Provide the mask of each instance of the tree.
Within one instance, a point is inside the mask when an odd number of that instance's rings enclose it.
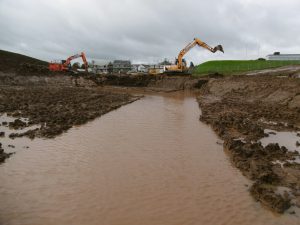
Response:
[[[113,73],[113,65],[110,61],[107,67],[108,73]]]
[[[80,66],[79,62],[75,62],[72,66],[72,70],[78,70],[76,69],[80,68]]]
[[[163,62],[159,63],[159,65],[172,65],[172,64],[166,57]]]

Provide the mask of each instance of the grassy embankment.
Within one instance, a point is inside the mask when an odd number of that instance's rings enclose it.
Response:
[[[254,60],[226,60],[222,61],[209,61],[199,65],[195,67],[195,68],[193,72],[194,75],[203,75],[217,72],[221,74],[227,75],[232,74],[237,74],[242,72],[251,71],[261,70],[265,69],[283,67],[281,66],[296,65],[300,65],[300,61],[274,61]]]
[[[25,63],[37,65],[42,65],[47,66],[48,64],[47,62],[37,59],[20,54],[7,51],[3,50],[0,50],[0,71],[5,72],[12,72],[18,69],[21,64]]]

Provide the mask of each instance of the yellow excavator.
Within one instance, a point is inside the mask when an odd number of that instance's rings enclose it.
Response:
[[[190,43],[183,49],[180,52],[177,59],[176,60],[175,65],[171,65],[166,67],[165,70],[166,70],[165,73],[168,74],[188,74],[189,72],[189,67],[187,67],[187,64],[184,58],[183,57],[187,52],[195,46],[197,45],[201,47],[205,48],[213,53],[220,51],[224,53],[224,51],[222,45],[217,45],[217,46],[213,48],[208,45],[204,42],[197,38],[193,38],[195,39]]]

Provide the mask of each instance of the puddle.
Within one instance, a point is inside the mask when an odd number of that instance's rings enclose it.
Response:
[[[280,147],[281,146],[285,146],[289,151],[298,151],[300,154],[300,146],[296,146],[296,141],[300,142],[300,138],[298,135],[297,137],[297,132],[279,131],[281,132],[268,129],[265,129],[265,133],[268,133],[269,135],[270,136],[261,139],[260,141],[264,147],[271,143],[278,143]]]
[[[284,196],[286,194],[290,196],[290,197],[294,197],[293,193],[292,195],[292,190],[290,188],[281,186],[278,186],[276,190],[275,189],[275,194],[280,194],[278,195]]]
[[[9,135],[13,133],[17,133],[18,134],[23,133],[27,131],[42,127],[39,125],[33,125],[18,129],[13,129],[9,127],[9,123],[15,121],[16,119],[20,119],[23,122],[28,122],[27,118],[17,118],[9,116],[5,113],[6,114],[0,114],[0,132],[5,132],[5,136],[4,137],[0,137],[0,141],[5,152],[7,153],[11,153],[16,152],[20,150],[28,149],[29,148],[28,144],[32,141],[27,138],[17,138],[13,139],[9,138]],[[7,122],[7,124],[3,126],[3,122]]]

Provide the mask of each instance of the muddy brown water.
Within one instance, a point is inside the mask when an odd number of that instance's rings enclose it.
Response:
[[[224,152],[215,133],[206,125],[199,121],[200,110],[193,95],[181,93],[149,96],[103,116],[83,126],[73,128],[63,135],[51,140],[30,139],[1,140],[5,148],[10,143],[15,144],[17,153],[0,166],[0,225],[18,224],[39,225],[65,224],[110,225],[154,225],[243,224],[300,224],[299,215],[275,215],[253,200],[247,190],[250,183],[239,171],[232,166],[228,157]],[[31,146],[25,150],[23,146]]]

